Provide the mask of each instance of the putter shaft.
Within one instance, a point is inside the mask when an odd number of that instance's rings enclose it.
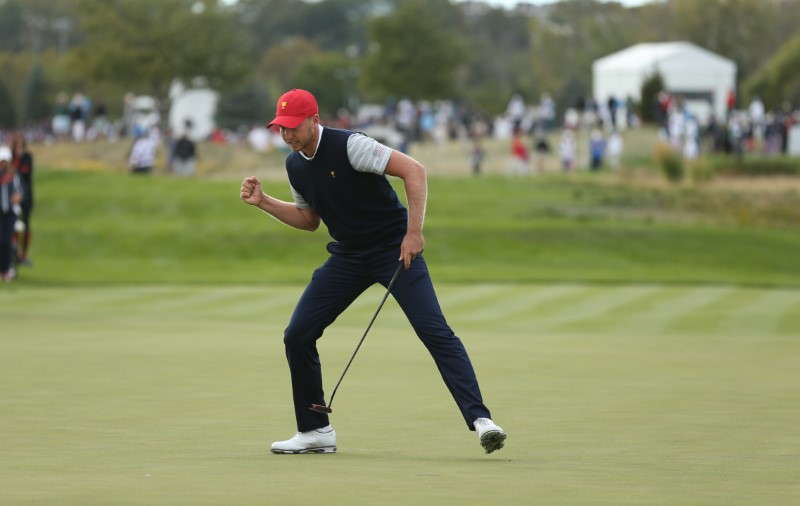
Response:
[[[387,290],[370,322],[361,338],[343,371],[335,386],[327,406],[313,404],[310,408],[312,411],[324,413],[332,413],[332,403],[336,393],[344,377],[366,337],[369,331],[390,293],[404,267],[404,262],[401,260],[388,285]]]

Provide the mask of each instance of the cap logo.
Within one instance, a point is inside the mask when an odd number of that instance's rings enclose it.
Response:
[[[281,108],[284,109],[285,109],[285,108],[287,104],[287,102],[286,101],[282,101],[281,104]]]

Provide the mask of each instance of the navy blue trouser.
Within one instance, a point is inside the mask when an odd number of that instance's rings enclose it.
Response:
[[[399,249],[394,249],[366,255],[352,255],[332,254],[324,264],[315,271],[296,307],[284,335],[285,348],[291,376],[294,406],[298,432],[303,432],[327,426],[329,422],[327,414],[310,411],[311,404],[325,405],[321,368],[316,342],[326,329],[359,295],[376,282],[386,287],[397,267]],[[490,417],[490,413],[484,404],[471,362],[461,341],[452,331],[442,313],[423,257],[419,255],[413,260],[409,269],[401,273],[391,293],[404,312],[418,336],[431,354],[447,387],[451,393],[469,428],[474,431],[473,421],[480,417]]]

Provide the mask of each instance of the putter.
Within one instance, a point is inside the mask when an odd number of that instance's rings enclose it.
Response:
[[[336,392],[368,333],[390,293],[404,267],[404,262],[401,260],[387,288],[382,300],[354,351],[335,386],[327,405],[312,404],[310,408],[313,411],[323,413],[332,413],[332,403],[335,396]]]

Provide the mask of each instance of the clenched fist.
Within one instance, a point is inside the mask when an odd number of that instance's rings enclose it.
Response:
[[[258,178],[253,176],[244,179],[241,186],[240,198],[244,202],[251,205],[258,206],[261,202],[264,196],[262,184]]]

